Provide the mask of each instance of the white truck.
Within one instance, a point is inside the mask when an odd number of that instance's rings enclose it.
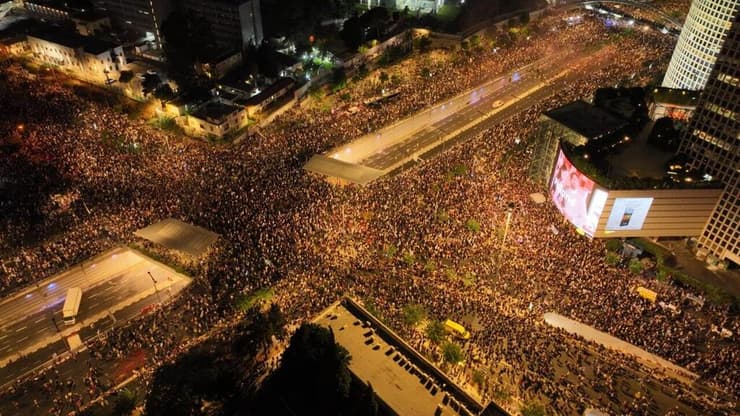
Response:
[[[78,314],[81,301],[82,294],[82,290],[78,287],[74,287],[67,290],[66,298],[64,304],[62,314],[63,312],[63,322],[67,325],[74,325],[76,321],[77,314]]]

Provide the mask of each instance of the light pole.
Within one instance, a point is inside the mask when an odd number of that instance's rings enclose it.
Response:
[[[501,245],[499,251],[499,262],[500,260],[501,254],[505,246],[508,233],[513,212],[516,205],[511,201],[507,206],[505,223],[503,236],[502,238]]]
[[[157,295],[158,301],[161,305],[161,299],[159,291],[156,285],[157,281],[156,280],[153,276],[150,271],[147,271],[147,273],[151,279],[153,283],[153,286]]]

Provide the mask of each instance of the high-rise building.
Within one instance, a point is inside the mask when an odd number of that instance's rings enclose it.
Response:
[[[250,45],[259,45],[263,39],[260,0],[181,0],[181,7],[192,11],[197,15],[204,18],[209,24],[217,43],[223,46],[241,48]]]
[[[662,84],[663,87],[693,90],[703,90],[721,47],[734,18],[738,13],[740,6],[740,0],[693,0]]]
[[[168,17],[172,10],[172,2],[169,0],[94,0],[95,9],[111,18],[116,27],[130,34],[153,41],[161,45],[161,35],[160,33],[162,22]]]
[[[682,141],[679,151],[691,157],[693,167],[704,171],[723,182],[726,188],[711,217],[698,240],[700,253],[713,255],[720,260],[729,260],[740,265],[740,162],[740,16],[736,13],[722,45],[714,66],[709,76],[704,90],[699,99],[695,113],[689,123],[687,132]],[[719,0],[715,3],[725,3]]]

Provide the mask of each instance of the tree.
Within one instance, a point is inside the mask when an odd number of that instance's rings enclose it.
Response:
[[[644,268],[642,262],[638,259],[634,258],[630,260],[629,265],[629,270],[634,274],[638,274],[642,273],[643,269]]]
[[[113,414],[117,416],[126,416],[131,414],[135,408],[136,404],[136,397],[134,393],[127,389],[122,389],[124,390],[119,391],[115,399],[114,405]]]
[[[480,232],[481,228],[481,227],[480,223],[476,220],[474,219],[470,219],[466,222],[466,226],[468,230],[474,233]]]
[[[156,74],[144,73],[144,79],[142,83],[142,91],[145,96],[156,91],[162,83],[160,77]]]
[[[235,390],[237,377],[233,367],[229,362],[222,361],[228,354],[224,351],[203,345],[194,349],[173,363],[164,364],[155,371],[152,384],[152,388],[147,396],[145,410],[147,415],[186,415],[199,414],[203,400],[219,400],[229,395]]]
[[[379,80],[381,83],[385,83],[390,79],[389,75],[385,71],[381,71],[379,75]]]
[[[416,304],[409,304],[404,307],[403,312],[403,320],[405,324],[411,327],[415,326],[426,318],[426,312],[422,305]]]
[[[616,266],[619,262],[621,257],[614,252],[612,251],[607,251],[605,262],[610,266]]]
[[[427,325],[426,330],[426,334],[429,338],[434,344],[438,344],[445,339],[445,330],[443,325],[440,321],[436,320],[431,320]]]
[[[286,319],[277,303],[272,303],[267,313],[267,320],[271,330],[271,334],[280,339],[285,335],[285,331]]]
[[[522,416],[546,416],[546,411],[544,405],[538,402],[531,401],[524,404],[520,410]]]
[[[131,80],[133,79],[134,75],[132,71],[128,70],[122,70],[124,71],[120,71],[119,82],[123,83],[127,83]]]
[[[263,351],[270,344],[273,333],[270,323],[266,314],[262,313],[256,305],[250,311],[247,318],[250,322],[249,325],[252,335],[259,346]]]
[[[605,244],[608,251],[619,252],[621,252],[623,248],[623,244],[621,240],[620,239],[616,239],[612,238],[614,239],[608,239]]]
[[[379,412],[379,407],[376,395],[373,390],[372,385],[368,382],[366,386],[362,391],[359,403],[360,407],[358,413],[355,413],[359,416],[378,416]]]
[[[375,35],[378,40],[381,36],[381,32],[384,32],[385,26],[390,19],[390,15],[388,11],[385,7],[374,7],[363,14],[360,18],[361,25],[375,31]]]
[[[296,403],[304,405],[309,402],[314,406],[315,414],[337,414],[337,408],[349,395],[351,384],[351,378],[348,365],[351,358],[347,350],[335,342],[334,334],[331,330],[316,324],[303,324],[292,336],[288,347],[283,354],[281,367],[277,376],[282,391],[291,393],[287,396]]]
[[[347,82],[347,78],[345,70],[341,67],[335,69],[332,73],[332,91],[338,91],[345,88]]]
[[[464,359],[464,354],[460,346],[451,342],[447,342],[443,347],[443,356],[446,361],[451,364],[456,364],[462,362]]]
[[[669,117],[664,117],[657,120],[656,121],[649,135],[648,142],[658,147],[667,151],[674,151],[677,149],[680,140],[681,132],[680,126],[674,120]]]
[[[358,17],[354,16],[345,21],[342,29],[340,33],[340,37],[348,48],[353,51],[358,49],[357,48],[361,45],[364,40],[364,36],[362,27]]]
[[[427,35],[425,35],[416,39],[414,43],[415,43],[415,47],[422,52],[426,52],[429,48],[432,42],[431,41]]]
[[[197,85],[201,83],[199,78],[195,73],[194,64],[207,57],[215,47],[214,38],[210,25],[205,19],[190,11],[177,9],[164,19],[161,32],[165,41],[164,46],[165,55],[167,56],[168,74],[182,88],[187,89],[192,85]]]
[[[155,98],[157,98],[161,100],[167,100],[173,97],[174,93],[171,88],[169,84],[165,83],[164,83],[160,85],[154,90],[153,96],[154,94]]]

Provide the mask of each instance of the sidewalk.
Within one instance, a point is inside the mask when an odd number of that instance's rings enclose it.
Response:
[[[740,273],[736,270],[711,270],[706,263],[696,258],[694,254],[687,246],[685,239],[671,239],[673,240],[655,241],[655,243],[664,247],[668,250],[675,254],[677,264],[676,269],[684,272],[695,279],[700,280],[708,284],[722,288],[736,298],[740,298]]]
[[[634,357],[649,367],[665,370],[673,378],[687,384],[691,383],[699,378],[698,375],[686,369],[656,355],[648,352],[634,345],[596,329],[590,326],[553,312],[548,312],[543,315],[544,321],[551,326],[562,329],[570,333],[581,336],[587,340],[597,343],[607,348],[621,352]]]

